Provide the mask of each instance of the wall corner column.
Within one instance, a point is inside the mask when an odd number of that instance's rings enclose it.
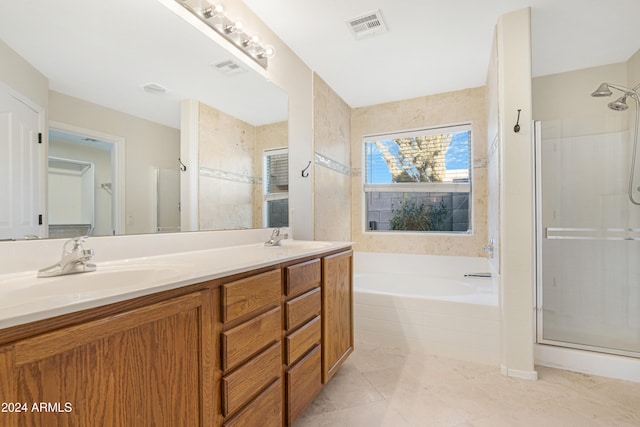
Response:
[[[199,160],[199,101],[191,99],[182,100],[181,107],[181,124],[180,153],[181,169],[185,166],[187,170],[180,170],[180,231],[199,231]]]
[[[500,136],[500,253],[501,287],[501,372],[506,375],[535,380],[537,376],[534,366],[535,325],[534,321],[535,243],[534,162],[532,115],[531,62],[531,13],[529,7],[500,16],[497,25],[499,132]],[[515,133],[514,126],[518,118],[518,110],[521,110],[519,120],[520,130]]]

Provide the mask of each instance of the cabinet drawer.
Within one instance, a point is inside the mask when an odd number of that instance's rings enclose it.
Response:
[[[321,276],[321,264],[319,258],[306,262],[291,266],[285,268],[285,295],[295,295],[313,288],[320,286]]]
[[[281,274],[279,269],[271,271],[222,285],[221,288],[222,321],[227,322],[269,306],[279,304],[281,293]]]
[[[291,330],[296,328],[315,316],[320,314],[321,310],[321,291],[319,287],[313,290],[291,300],[286,302],[285,306],[286,318],[286,329]]]
[[[321,356],[320,345],[318,345],[312,351],[293,367],[286,372],[286,383],[288,400],[287,411],[287,422],[290,426],[304,409],[314,398],[322,388],[321,377]]]
[[[286,337],[286,364],[289,365],[297,360],[315,345],[320,343],[321,335],[321,327],[320,316],[317,316],[293,333]]]
[[[281,363],[282,359],[281,344],[282,343],[278,342],[245,364],[231,374],[225,376],[222,380],[222,410],[223,416],[227,416],[243,406],[251,400],[260,390],[280,377],[281,373]]]
[[[236,415],[223,423],[223,427],[229,427],[282,426],[282,413],[283,403],[282,382],[279,378],[240,412]]]
[[[281,313],[280,306],[227,331],[221,333],[222,348],[222,370],[225,371],[236,367],[270,344],[280,340],[282,327],[281,324]]]

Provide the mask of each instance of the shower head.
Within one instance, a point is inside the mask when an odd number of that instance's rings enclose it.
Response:
[[[618,111],[624,111],[628,109],[628,106],[626,102],[627,95],[625,95],[612,102],[608,103],[608,107],[613,110]]]
[[[592,97],[600,97],[611,96],[612,94],[608,84],[603,82],[604,83],[601,83],[599,87],[593,92],[591,94]]]

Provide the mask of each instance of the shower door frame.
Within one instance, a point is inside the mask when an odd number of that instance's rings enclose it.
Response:
[[[541,121],[533,121],[533,122],[534,168],[535,220],[535,285],[534,295],[535,307],[536,343],[539,344],[595,352],[605,354],[640,358],[640,352],[635,352],[602,347],[548,339],[543,338],[543,286],[542,243],[544,236],[544,230],[542,224],[542,171],[541,146],[542,142]]]

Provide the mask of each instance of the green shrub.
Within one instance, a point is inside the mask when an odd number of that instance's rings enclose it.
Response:
[[[424,203],[418,204],[414,201],[406,200],[402,200],[398,209],[392,207],[392,217],[389,223],[391,230],[420,231],[441,231],[447,215],[447,207],[443,200],[438,205],[430,205],[426,207]]]

